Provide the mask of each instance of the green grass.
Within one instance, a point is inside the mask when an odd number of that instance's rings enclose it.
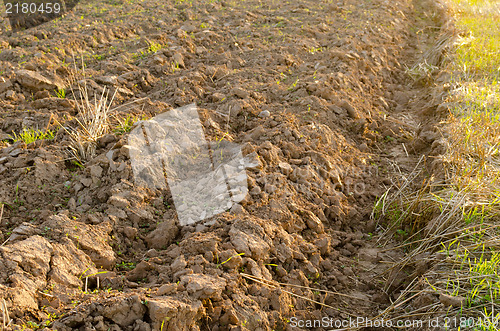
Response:
[[[119,264],[116,264],[116,267],[118,270],[125,271],[131,270],[135,268],[136,267],[136,263],[134,262],[127,262],[123,261]]]
[[[117,117],[114,118],[118,121],[118,124],[113,128],[113,132],[118,134],[122,134],[130,132],[135,123],[141,120],[146,120],[149,118],[145,115],[141,116],[135,115],[130,115],[130,114],[123,118],[121,119]]]
[[[149,53],[155,53],[165,47],[166,46],[158,43],[152,42],[149,47],[148,50]]]
[[[19,134],[13,133],[13,136],[8,136],[15,142],[22,141],[27,144],[29,144],[38,140],[46,140],[44,139],[50,140],[54,139],[54,132],[50,130],[45,131],[35,130],[32,128],[28,129],[23,129]]]
[[[446,272],[428,285],[438,294],[444,293],[465,299],[462,307],[451,311],[449,315],[455,316],[459,319],[463,318],[466,322],[467,317],[474,317],[475,323],[475,330],[497,330],[494,326],[498,326],[500,315],[494,308],[500,304],[500,279],[499,275],[500,265],[500,253],[492,248],[480,243],[484,239],[462,237],[452,242],[447,248],[443,243],[443,250],[447,255],[447,259],[439,263],[437,268]],[[474,325],[465,323],[462,327]],[[485,230],[482,235],[487,235]]]
[[[61,99],[64,99],[66,96],[66,91],[63,87],[62,89],[56,89],[55,92],[57,97]]]
[[[455,19],[456,32],[454,42],[441,68],[452,74],[449,84],[449,93],[446,101],[449,105],[450,115],[442,124],[441,129],[446,140],[444,153],[439,157],[444,169],[445,182],[435,182],[430,178],[426,178],[417,191],[401,190],[391,197],[384,196],[375,204],[373,216],[383,216],[389,223],[388,228],[411,229],[410,238],[401,246],[412,249],[396,267],[403,269],[415,264],[425,254],[433,256],[439,251],[448,257],[433,262],[434,266],[424,274],[428,287],[423,289],[411,284],[391,306],[396,308],[402,301],[419,292],[451,295],[463,299],[463,306],[446,308],[445,317],[459,319],[473,317],[476,322],[472,330],[497,330],[500,324],[500,207],[500,2],[489,0],[449,0],[449,12]],[[428,78],[436,68],[430,68],[425,61],[422,67],[407,69],[407,74],[415,79]],[[438,306],[430,306],[428,312],[435,310]],[[395,213],[399,207],[402,213]],[[396,221],[391,215],[398,215]],[[461,325],[462,330],[468,325]]]
[[[452,0],[451,7],[456,18],[456,25],[463,34],[456,42],[449,66],[455,73],[452,83],[455,87],[450,94],[449,100],[454,106],[450,109],[452,114],[445,125],[450,145],[444,158],[449,161],[450,178],[457,191],[466,192],[473,203],[469,203],[469,210],[477,209],[477,205],[481,205],[483,212],[492,217],[500,216],[500,182],[500,87],[498,83],[500,76],[500,2],[488,0],[470,0],[466,2],[458,0]]]
[[[138,50],[138,52],[133,55],[133,58],[136,59],[141,58],[139,59],[144,59],[148,56],[152,54],[154,54],[165,47],[167,46],[162,44],[161,44],[153,42],[151,43],[150,43],[149,47]]]
[[[480,78],[484,78],[485,74],[489,78],[498,78],[500,73],[499,63],[500,49],[500,36],[498,32],[500,16],[498,13],[496,15],[492,13],[478,14],[466,11],[461,14],[457,22],[457,27],[462,30],[469,32],[458,40],[458,45],[456,52],[455,65],[459,68],[461,68],[469,74],[473,74]]]

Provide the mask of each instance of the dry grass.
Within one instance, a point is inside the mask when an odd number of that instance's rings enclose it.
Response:
[[[500,266],[500,257],[497,251],[500,246],[499,224],[485,214],[488,206],[478,203],[472,204],[470,200],[470,191],[465,190],[458,192],[431,185],[427,185],[413,195],[403,198],[413,203],[403,208],[394,204],[392,208],[399,208],[402,216],[400,226],[414,229],[404,243],[397,248],[409,249],[406,256],[392,265],[386,272],[388,289],[394,280],[389,274],[398,274],[398,271],[415,271],[423,261],[432,267],[422,275],[414,273],[412,281],[383,314],[395,319],[403,320],[418,315],[421,319],[424,315],[445,317],[462,316],[479,317],[486,306],[488,313],[500,310],[500,279],[498,273]],[[463,307],[443,307],[438,301],[431,306],[414,308],[411,304],[413,299],[422,294],[431,294],[436,297],[443,294],[463,299]],[[436,188],[438,194],[430,192]],[[395,212],[390,208],[387,213]]]
[[[73,128],[69,128],[59,124],[69,134],[71,141],[68,147],[72,157],[76,159],[81,163],[84,163],[95,156],[97,145],[97,140],[110,131],[110,122],[109,118],[111,111],[111,107],[116,93],[116,89],[110,97],[110,91],[105,86],[100,94],[91,101],[89,97],[89,91],[86,80],[85,73],[85,66],[82,59],[82,80],[77,80],[76,74],[73,74],[70,79],[71,90],[75,100],[78,112],[78,116],[75,118],[77,126]],[[79,97],[75,97],[76,94],[73,87],[76,82]],[[75,65],[75,72],[79,71],[76,67],[76,61],[74,61]]]
[[[79,118],[76,119],[78,124],[77,128],[69,132],[72,140],[70,147],[72,153],[74,157],[81,161],[85,161],[95,156],[98,139],[110,131],[109,116],[110,108],[117,91],[110,97],[109,91],[104,88],[99,98],[92,102],[89,100],[86,82],[84,81],[83,86],[78,83],[80,99],[77,103]]]
[[[263,278],[258,277],[244,273],[239,273],[242,277],[272,288],[280,288],[282,292],[286,293],[294,297],[325,307],[331,308],[339,312],[344,314],[355,318],[356,316],[346,311],[340,309],[312,299],[305,296],[300,295],[284,289],[281,287],[288,287],[286,286],[297,287],[293,284],[284,283],[280,283],[275,281],[270,281]],[[306,288],[312,291],[325,292],[325,290],[311,288],[303,286],[299,286],[302,288]],[[341,294],[336,292],[326,291],[326,292],[331,293],[338,295]]]
[[[453,20],[444,13],[440,13],[448,19],[446,23],[441,28],[440,33],[433,45],[422,54],[420,59],[412,68],[406,68],[406,73],[416,81],[426,84],[431,84],[435,73],[439,71],[441,65],[447,60],[449,60],[450,53],[454,47],[456,40],[460,38],[461,31],[453,24]]]
[[[11,321],[9,316],[7,304],[4,298],[0,303],[0,308],[2,312],[2,330],[6,330],[7,327],[9,327],[12,321]]]
[[[449,0],[449,7],[455,28],[446,27],[450,32],[444,33],[433,50],[426,54],[432,58],[427,63],[436,64],[440,54],[451,45],[451,49],[443,64],[446,70],[453,73],[448,103],[452,105],[449,118],[442,125],[443,136],[447,138],[445,151],[439,158],[444,170],[444,181],[437,182],[432,177],[422,179],[421,170],[416,169],[395,193],[389,192],[382,197],[375,207],[373,216],[388,220],[387,235],[397,229],[403,229],[405,242],[399,247],[409,251],[406,256],[391,267],[390,272],[401,270],[414,270],[423,260],[431,267],[422,274],[413,273],[411,282],[383,314],[398,319],[426,316],[456,318],[466,324],[460,325],[462,329],[471,326],[466,318],[475,318],[475,330],[496,330],[500,316],[500,187],[500,89],[498,83],[500,72],[500,8],[499,2],[486,0]],[[413,306],[414,299],[427,294],[440,299],[425,307]],[[442,295],[450,295],[459,303],[448,307]],[[416,183],[417,177],[422,182]]]

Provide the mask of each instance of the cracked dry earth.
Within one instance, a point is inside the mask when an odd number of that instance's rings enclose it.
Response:
[[[380,238],[384,225],[371,218],[373,206],[379,197],[413,169],[422,154],[432,154],[439,150],[434,126],[443,90],[426,88],[405,73],[433,41],[441,23],[438,10],[424,0],[370,1],[141,1],[112,0],[99,2],[82,1],[66,16],[25,31],[11,33],[4,18],[0,27],[0,205],[0,291],[5,330],[39,329],[46,330],[299,330],[290,323],[291,318],[304,319],[374,317],[387,307],[409,279],[408,275],[392,275],[386,271],[403,252],[391,248],[399,245],[395,236]],[[146,189],[135,185],[129,157],[128,133],[117,120],[147,118],[195,102],[208,141],[225,139],[241,146],[244,155],[257,153],[259,162],[247,170],[249,193],[240,205],[197,224],[180,227],[170,191]],[[91,100],[108,88],[115,93],[109,133],[99,139],[96,155],[80,166],[70,160],[67,148],[71,141],[67,129],[76,125],[79,95],[75,79],[86,82]],[[54,131],[56,137],[27,144],[11,137],[29,128]],[[65,88],[66,96],[57,98],[55,90]]]

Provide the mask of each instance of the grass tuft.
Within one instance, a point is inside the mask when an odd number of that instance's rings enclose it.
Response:
[[[56,89],[55,92],[57,97],[61,99],[64,99],[66,96],[66,89],[62,88],[60,89]]]
[[[119,118],[118,116],[113,116],[116,120],[119,123],[113,128],[113,132],[118,134],[122,134],[130,132],[134,126],[135,123],[142,120],[146,120],[149,118],[145,115],[141,116],[128,114],[127,116],[123,118]]]
[[[19,134],[13,133],[13,136],[8,136],[15,142],[22,141],[27,144],[33,143],[34,142],[38,140],[50,140],[54,139],[54,132],[50,130],[42,131],[31,128],[28,129],[24,128]]]
[[[116,92],[110,97],[109,91],[104,87],[100,97],[91,102],[89,99],[87,86],[84,80],[83,86],[78,84],[80,95],[80,102],[76,102],[79,115],[77,119],[78,126],[75,130],[69,131],[72,142],[69,147],[74,157],[83,162],[88,160],[95,156],[97,145],[97,140],[105,134],[108,133],[110,128],[108,115],[110,110],[111,105],[114,99]]]
[[[89,93],[85,77],[83,58],[82,57],[83,83],[79,81],[73,76],[71,81],[77,81],[79,96],[79,100],[75,100],[78,112],[78,117],[76,118],[77,128],[69,128],[63,127],[72,140],[68,147],[73,158],[81,164],[95,156],[97,145],[97,140],[110,131],[109,115],[111,106],[116,94],[116,90],[110,97],[110,92],[105,86],[102,90],[100,96],[95,97],[92,102],[89,98]],[[75,71],[79,71],[77,69],[75,63]],[[72,94],[75,94],[72,88]]]

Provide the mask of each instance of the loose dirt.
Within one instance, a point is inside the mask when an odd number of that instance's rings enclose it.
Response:
[[[434,7],[422,1],[255,1],[127,1],[96,2],[81,1],[68,15],[30,30],[11,33],[3,21],[0,39],[0,153],[0,201],[3,207],[0,220],[0,292],[12,331],[33,328],[56,330],[294,330],[290,318],[344,320],[361,316],[371,318],[387,307],[408,278],[404,275],[390,273],[390,264],[405,252],[395,249],[398,232],[385,233],[371,216],[376,200],[410,174],[423,154],[439,152],[438,136],[433,127],[444,90],[430,90],[419,80],[412,80],[407,73],[430,44],[441,23]],[[240,145],[245,156],[256,152],[259,163],[247,171],[249,194],[240,206],[191,226],[179,226],[172,198],[168,190],[145,189],[135,185],[127,145],[128,130],[117,126],[99,140],[96,156],[81,166],[68,158],[70,135],[57,125],[71,126],[77,122],[79,93],[71,77],[86,81],[91,99],[100,95],[105,87],[116,93],[113,116],[114,124],[130,115],[146,119],[180,106],[196,102],[208,141],[227,140]],[[8,137],[27,129],[57,130],[54,139],[25,144]],[[66,95],[55,95],[60,88],[66,88]]]

